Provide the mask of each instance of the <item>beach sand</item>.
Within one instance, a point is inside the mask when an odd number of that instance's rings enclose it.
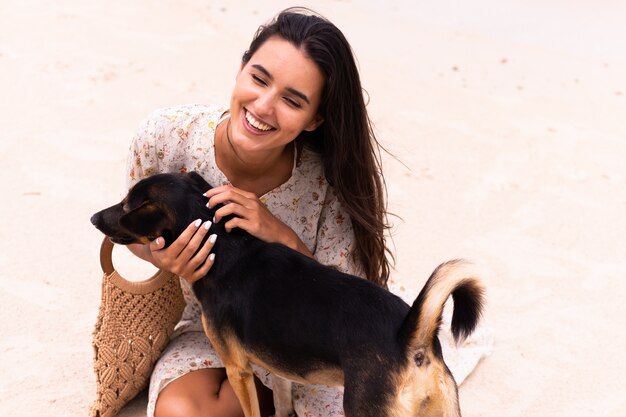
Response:
[[[384,156],[397,261],[394,280],[417,292],[438,263],[462,256],[479,264],[489,296],[483,323],[493,329],[495,341],[492,355],[483,360],[459,389],[464,416],[623,416],[626,405],[626,363],[620,355],[626,343],[626,123],[626,57],[624,53],[626,5],[622,2],[511,1],[437,2],[437,6],[412,2],[322,1],[307,3],[330,18],[345,32],[358,58],[370,112],[380,141],[394,157]],[[0,218],[0,414],[4,416],[85,416],[95,393],[91,339],[99,302],[101,275],[98,257],[101,234],[88,222],[92,213],[119,200],[124,194],[124,164],[129,142],[140,121],[156,108],[186,103],[227,103],[240,57],[258,26],[290,3],[282,1],[205,2],[196,0],[119,2],[62,0],[52,2],[30,0],[0,3],[0,163],[2,167]],[[147,275],[137,261],[116,250],[120,265],[139,278]],[[124,417],[145,416],[144,394],[119,414]]]

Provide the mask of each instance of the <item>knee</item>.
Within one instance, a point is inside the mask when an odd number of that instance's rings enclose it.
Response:
[[[207,400],[202,399],[187,395],[160,395],[156,403],[154,415],[156,417],[209,417]]]
[[[206,389],[188,389],[190,390],[178,389],[183,387],[176,387],[177,389],[168,390],[167,387],[160,394],[156,401],[154,416],[157,417],[243,417],[243,413],[241,407],[237,398],[227,382],[226,386],[218,390]]]
[[[204,369],[188,373],[179,378],[174,380],[164,387],[158,395],[155,406],[155,417],[221,417],[215,408],[217,400],[219,396],[222,382],[226,377],[224,369],[215,368],[217,369]]]

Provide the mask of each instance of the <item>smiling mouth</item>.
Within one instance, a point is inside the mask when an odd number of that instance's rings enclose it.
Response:
[[[248,125],[257,131],[262,132],[268,132],[276,129],[271,126],[266,124],[257,119],[248,111],[244,109],[245,113],[245,118],[248,123]]]

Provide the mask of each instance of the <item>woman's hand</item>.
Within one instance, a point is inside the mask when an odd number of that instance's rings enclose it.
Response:
[[[206,275],[213,264],[215,256],[210,252],[216,240],[217,235],[211,235],[206,241],[200,250],[198,249],[203,239],[206,235],[211,225],[210,220],[201,225],[201,220],[197,220],[188,226],[178,238],[168,247],[164,248],[164,240],[161,236],[153,241],[147,246],[149,261],[159,268],[176,274],[191,284]]]
[[[219,222],[222,218],[232,215],[236,216],[225,223],[225,227],[228,232],[235,228],[240,228],[263,241],[281,243],[306,255],[312,257],[312,254],[292,229],[276,218],[259,199],[256,194],[239,189],[230,185],[226,185],[210,189],[205,195],[209,200],[208,207],[212,208],[220,204],[225,204],[216,211],[214,221]]]

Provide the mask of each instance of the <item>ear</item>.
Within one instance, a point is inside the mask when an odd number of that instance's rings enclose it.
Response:
[[[193,182],[196,186],[202,190],[202,192],[205,192],[212,188],[213,188],[203,177],[196,172],[192,171],[187,174],[187,175]]]
[[[125,214],[120,218],[119,222],[121,226],[133,234],[140,237],[152,237],[161,234],[164,229],[168,227],[168,218],[167,213],[155,204],[146,202],[135,209]]]
[[[324,122],[324,117],[323,119],[320,115],[316,115],[314,118],[303,130],[311,132],[315,130]]]

